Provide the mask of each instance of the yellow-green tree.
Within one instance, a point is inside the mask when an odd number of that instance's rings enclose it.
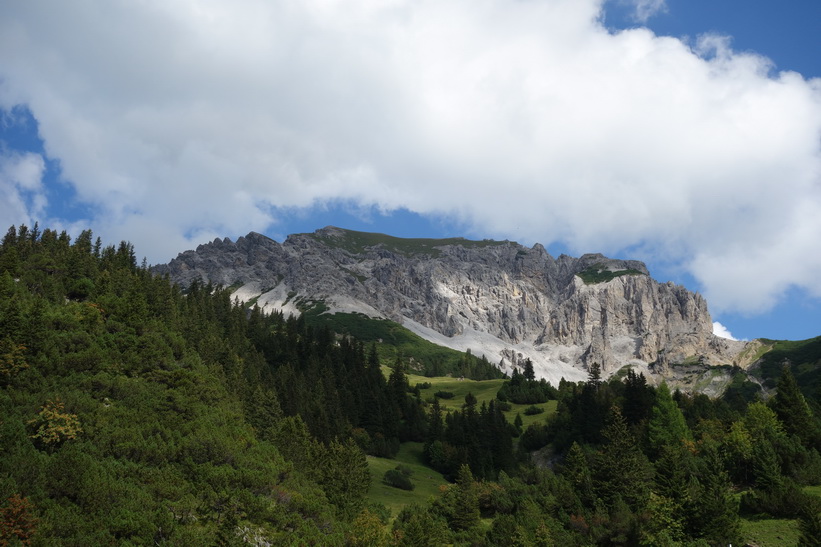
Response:
[[[53,447],[59,445],[68,440],[75,439],[82,431],[79,418],[74,414],[65,411],[65,405],[59,398],[47,402],[42,408],[37,417],[29,422],[36,429],[31,438],[47,447]]]

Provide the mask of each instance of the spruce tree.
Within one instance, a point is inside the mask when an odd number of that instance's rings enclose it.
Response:
[[[821,433],[809,405],[802,394],[789,365],[785,365],[777,384],[777,394],[770,400],[770,405],[782,423],[788,434],[795,435],[800,438],[804,446],[821,449]]]
[[[610,421],[602,433],[607,442],[594,458],[593,474],[596,491],[606,504],[610,506],[620,497],[634,510],[642,508],[649,496],[653,468],[640,449],[637,442],[630,432],[618,406],[613,406]]]
[[[456,530],[466,530],[471,528],[478,523],[480,517],[477,488],[472,474],[468,465],[464,464],[460,468],[457,477],[455,488],[455,496],[452,515],[450,520],[452,528]]]
[[[806,505],[799,518],[799,527],[801,534],[799,540],[799,545],[821,545],[821,504],[816,500],[806,504]]]
[[[651,417],[648,424],[648,439],[651,452],[651,457],[656,458],[661,454],[662,447],[679,443],[692,438],[682,413],[673,399],[666,383],[662,382],[656,392],[656,399],[651,412]]]
[[[716,447],[705,445],[698,463],[697,477],[698,485],[687,511],[689,519],[689,532],[695,537],[703,538],[711,544],[720,545],[737,544],[740,536],[740,527],[737,501],[732,497],[730,481]]]

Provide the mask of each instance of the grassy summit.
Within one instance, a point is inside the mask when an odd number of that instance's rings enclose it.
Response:
[[[375,247],[380,247],[390,251],[407,256],[420,255],[439,256],[441,252],[440,247],[451,245],[460,245],[464,247],[479,248],[506,245],[511,242],[505,241],[484,240],[478,241],[470,240],[460,237],[438,239],[428,238],[401,238],[378,233],[361,232],[336,228],[332,228],[318,231],[307,235],[331,247],[343,249],[351,253],[358,254]]]
[[[586,285],[595,284],[607,282],[618,277],[626,275],[646,275],[642,272],[635,269],[614,270],[609,270],[600,264],[595,264],[576,274],[583,280]]]

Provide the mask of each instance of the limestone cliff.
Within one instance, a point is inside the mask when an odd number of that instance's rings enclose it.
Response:
[[[238,287],[236,295],[243,300],[255,299],[264,309],[298,313],[294,304],[301,298],[324,301],[331,311],[353,311],[396,321],[433,342],[482,355],[508,369],[530,357],[538,375],[552,381],[585,379],[587,366],[597,361],[609,375],[626,365],[634,365],[652,376],[669,372],[668,365],[684,363],[730,364],[744,345],[715,337],[705,299],[681,286],[654,281],[642,262],[611,259],[598,254],[552,257],[539,243],[530,249],[513,242],[490,241],[405,239],[328,227],[311,234],[290,235],[282,245],[255,232],[234,242],[222,239],[183,253],[159,270],[184,286],[195,280]]]

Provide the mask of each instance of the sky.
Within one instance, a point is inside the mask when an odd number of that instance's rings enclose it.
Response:
[[[645,261],[655,279],[679,283],[706,296],[718,334],[740,338],[807,339],[821,334],[821,156],[821,2],[814,0],[767,1],[637,0],[250,0],[222,1],[12,0],[0,4],[0,226],[38,224],[74,234],[89,228],[110,244],[128,239],[150,263],[166,263],[178,253],[219,237],[237,238],[253,230],[277,239],[331,225],[404,237],[453,237],[507,239],[530,245],[542,242],[553,255],[593,252]]]

